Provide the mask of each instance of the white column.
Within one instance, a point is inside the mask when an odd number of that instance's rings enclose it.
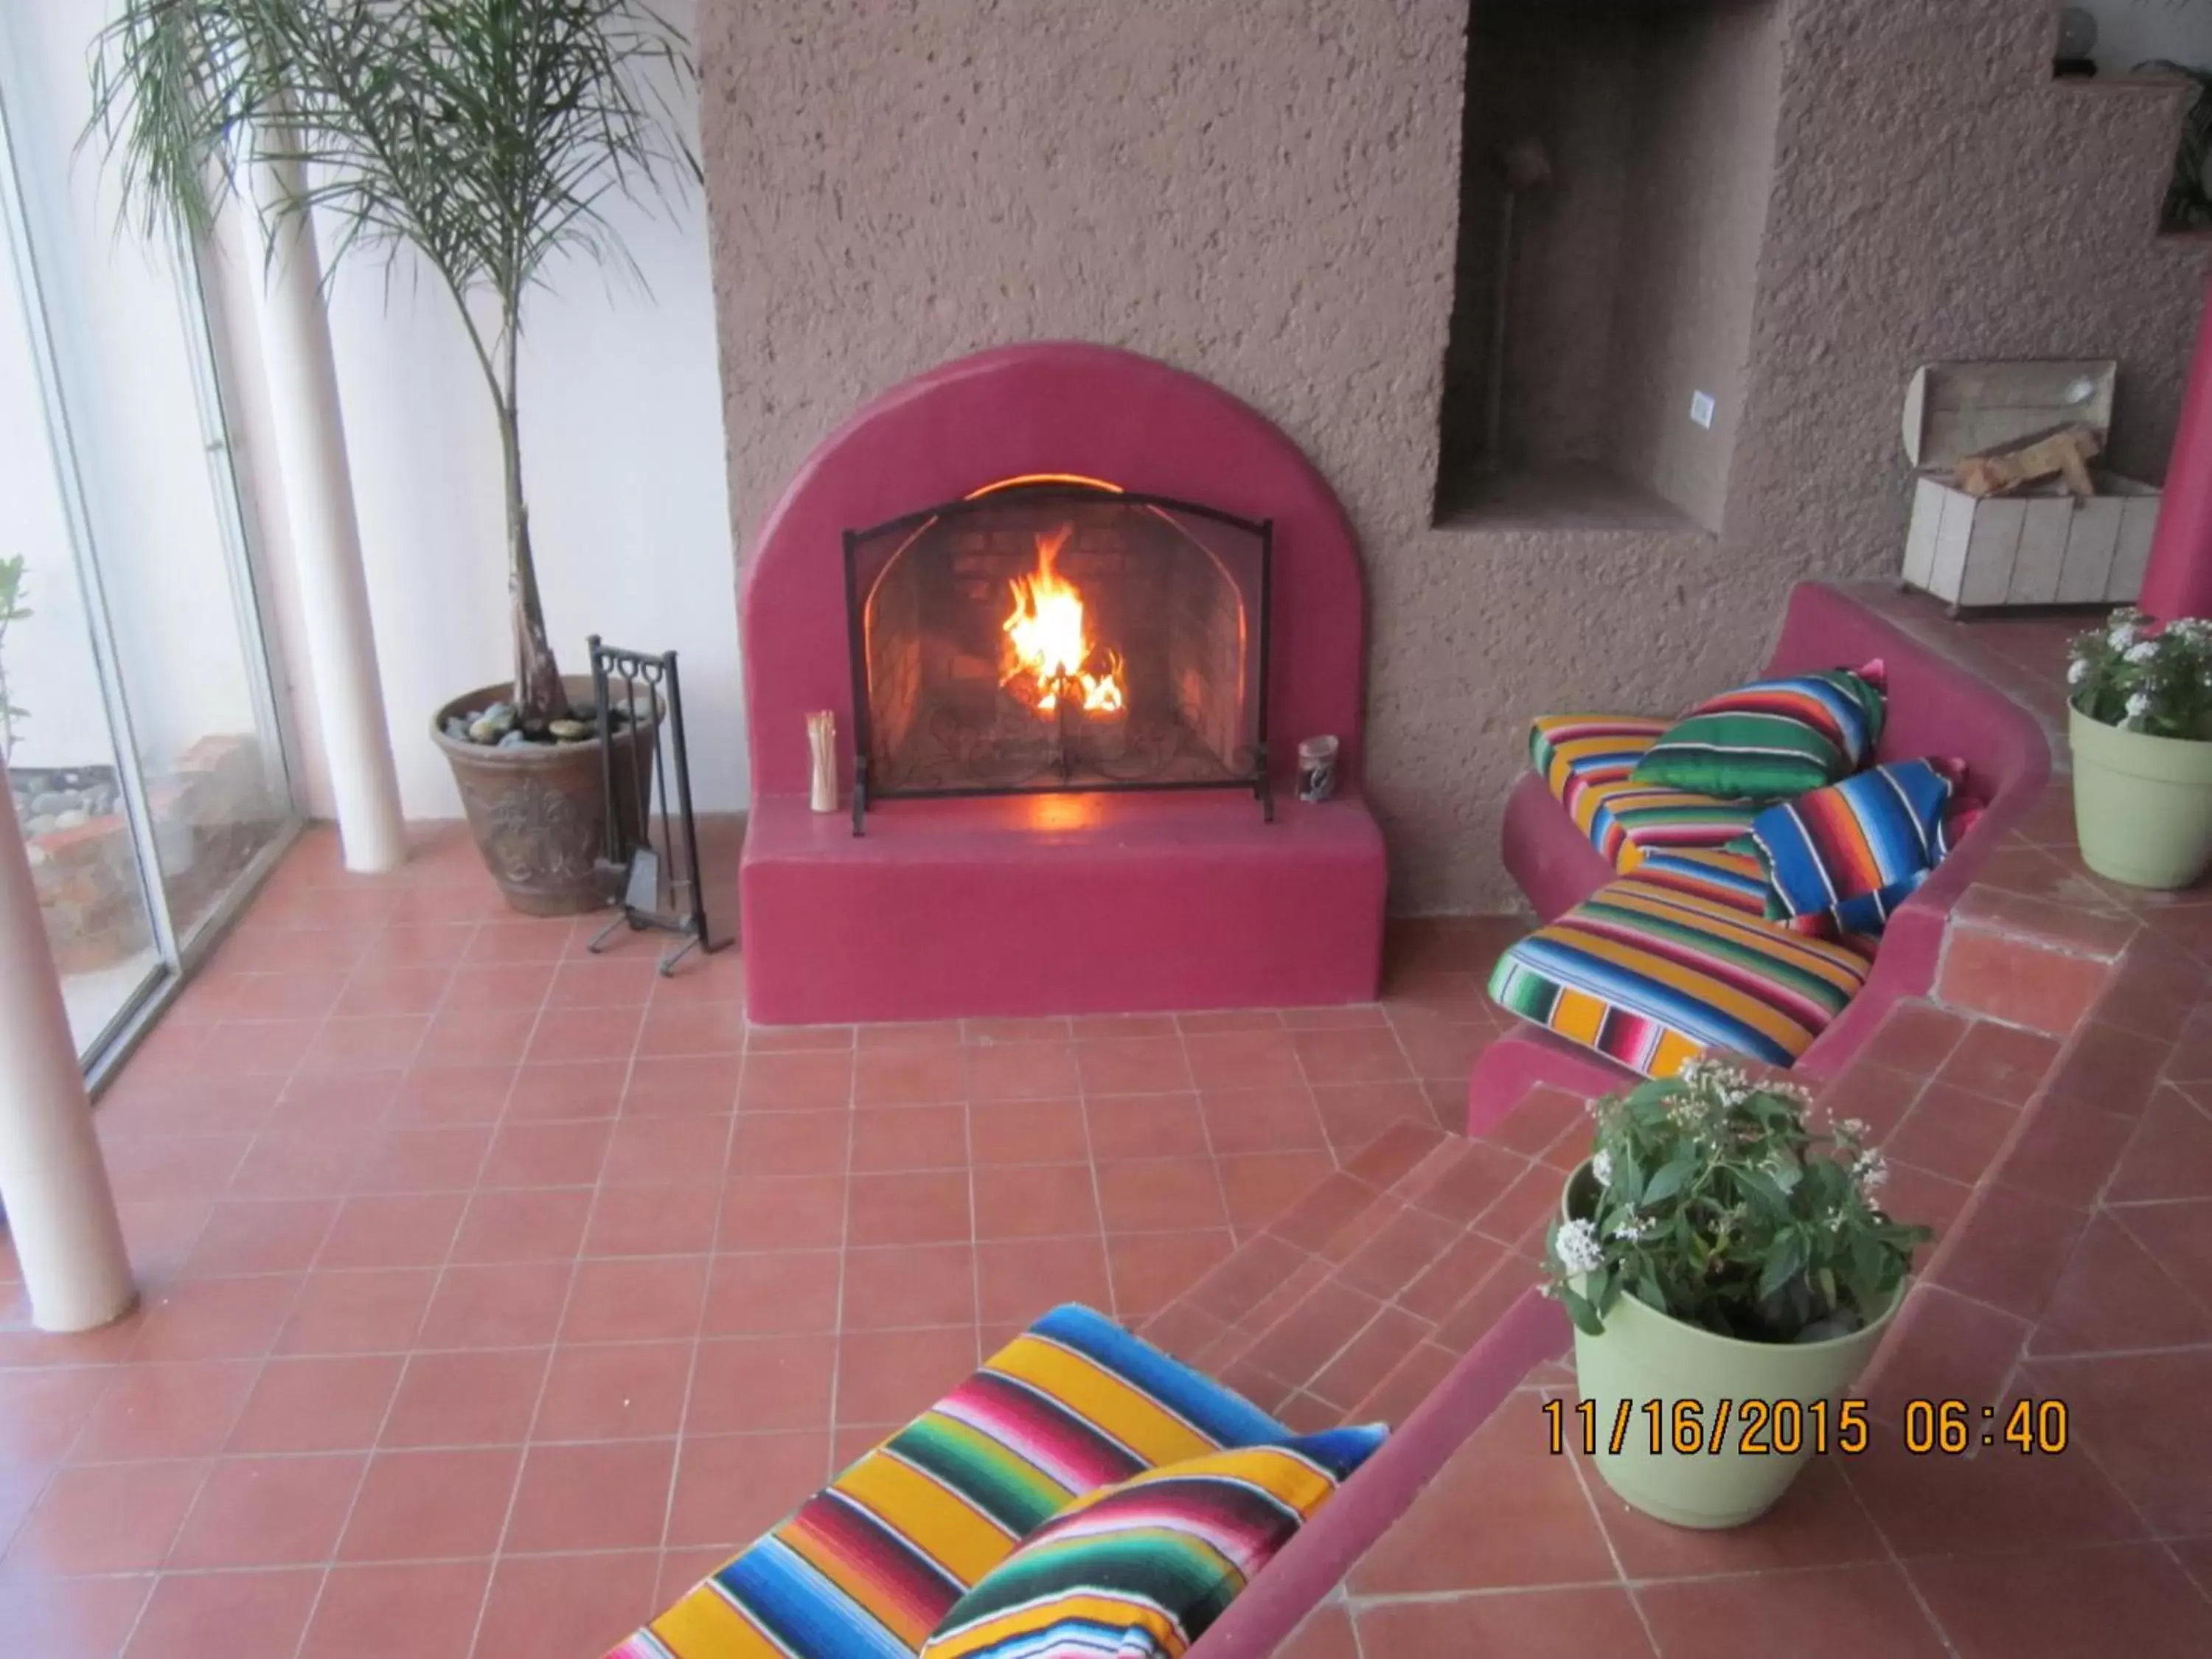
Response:
[[[262,353],[295,562],[309,667],[347,869],[367,873],[396,870],[404,860],[404,840],[396,775],[386,723],[318,250],[311,222],[293,219],[282,232],[259,304]]]
[[[106,1324],[130,1310],[137,1292],[58,977],[46,938],[27,851],[15,813],[0,805],[0,1195],[36,1325],[50,1332],[82,1331]]]

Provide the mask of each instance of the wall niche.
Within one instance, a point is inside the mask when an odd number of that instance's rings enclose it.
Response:
[[[1780,0],[1473,0],[1468,37],[1459,246],[1443,408],[1437,520],[1461,527],[1719,531],[1744,393],[1758,264],[1773,170],[1783,53]]]

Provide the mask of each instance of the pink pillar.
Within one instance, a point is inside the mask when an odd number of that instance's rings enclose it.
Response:
[[[2158,617],[2212,617],[2212,297],[2209,297],[2197,342],[2179,427],[2170,458],[2155,536],[2140,601],[2143,609]]]

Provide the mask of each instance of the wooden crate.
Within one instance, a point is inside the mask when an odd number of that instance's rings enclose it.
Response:
[[[2106,430],[2110,422],[2118,364],[2100,361],[1930,364],[1916,372],[1905,404],[1905,442],[1917,476],[1902,573],[1904,583],[1943,599],[1956,610],[2133,602],[2140,595],[2161,497],[2157,488],[2100,471],[2094,473],[2098,495],[2077,500],[2056,482],[2008,495],[1977,499],[1957,489],[1949,477],[1960,457],[2074,421]]]
[[[2057,487],[2008,496],[1977,500],[1941,479],[1923,475],[1916,481],[1913,512],[1905,549],[1903,580],[1961,608],[2134,602],[2140,595],[2160,506],[2160,492],[2152,486],[2100,472],[2096,497],[2080,501]]]

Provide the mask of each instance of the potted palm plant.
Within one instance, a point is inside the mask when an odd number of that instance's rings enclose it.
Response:
[[[1555,1426],[1555,1438],[1580,1443],[1608,1486],[1634,1507],[1674,1525],[1712,1528],[1744,1524],[1772,1506],[1814,1452],[1863,1450],[1869,1432],[1863,1404],[1843,1396],[1866,1366],[1901,1302],[1914,1249],[1929,1231],[1892,1220],[1875,1202],[1886,1165],[1854,1120],[1813,1127],[1809,1096],[1788,1084],[1756,1084],[1730,1066],[1700,1059],[1670,1078],[1596,1103],[1594,1154],[1570,1178],[1547,1243],[1549,1287],[1574,1320],[1578,1421]]]
[[[2073,641],[2069,672],[2069,732],[2077,836],[2083,860],[2092,870],[2120,882],[2155,890],[2190,886],[2212,865],[2212,623],[2186,618],[2161,626],[2137,610],[2126,609]]]
[[[270,231],[310,218],[331,232],[330,262],[411,251],[452,298],[483,379],[501,447],[514,657],[512,680],[452,699],[432,719],[432,737],[451,762],[477,843],[512,903],[537,914],[565,914],[604,902],[598,868],[605,821],[599,746],[651,741],[590,706],[589,680],[563,678],[548,637],[534,562],[521,447],[520,351],[526,300],[564,257],[627,265],[628,256],[605,210],[617,198],[653,198],[699,167],[673,118],[672,96],[695,76],[688,40],[646,0],[124,0],[94,51],[94,130],[121,164],[127,198],[152,221],[204,236],[222,202],[249,180]]]

